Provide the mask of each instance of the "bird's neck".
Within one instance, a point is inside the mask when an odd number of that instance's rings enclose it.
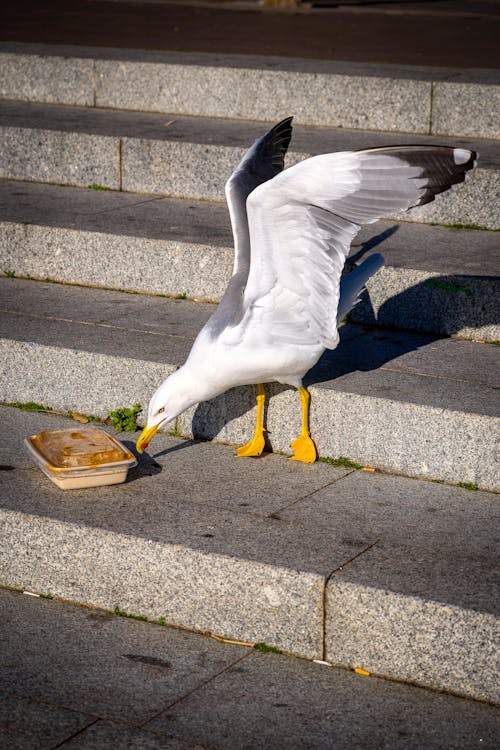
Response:
[[[169,379],[175,387],[177,392],[181,397],[185,405],[183,411],[197,403],[211,399],[219,393],[214,386],[208,370],[198,358],[189,357],[185,364],[180,367],[176,372],[171,375]]]

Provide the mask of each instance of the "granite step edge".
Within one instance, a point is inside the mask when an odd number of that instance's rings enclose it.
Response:
[[[95,186],[101,189],[223,202],[225,182],[253,138],[240,146],[189,142],[176,139],[170,140],[90,133],[5,125],[1,128],[5,147],[0,173],[2,178],[83,187]],[[483,168],[480,163],[463,184],[440,196],[430,204],[405,212],[404,219],[421,223],[458,224],[476,225],[491,229],[498,229],[498,218],[493,209],[491,198],[498,190],[500,171],[494,168]],[[298,153],[291,148],[288,165],[306,158],[310,153]],[[320,147],[316,153],[326,150]],[[195,170],[188,165],[197,165]]]
[[[383,580],[369,586],[353,581],[349,561],[330,577],[217,554],[202,554],[190,546],[160,543],[137,536],[123,535],[93,527],[2,508],[0,516],[11,541],[11,552],[2,574],[2,585],[122,614],[251,644],[259,642],[302,658],[320,660],[333,665],[363,670],[367,673],[499,705],[494,646],[500,626],[500,619],[493,614],[423,596],[417,598],[401,589],[391,590]],[[371,545],[351,563],[369,564]],[[270,601],[272,589],[280,590],[281,601]],[[127,579],[122,578],[122,560],[127,559]],[[449,640],[451,631],[461,637]],[[486,574],[488,565],[484,560],[483,569]],[[346,586],[343,577],[352,578]],[[415,639],[415,629],[422,635]],[[195,574],[196,583],[189,579]]]
[[[283,91],[293,90],[300,116],[306,122],[322,125],[337,124],[411,131],[477,135],[481,131],[498,138],[494,117],[488,116],[495,79],[490,71],[465,71],[393,66],[292,61],[234,56],[228,66],[222,57],[176,53],[149,53],[101,50],[97,53],[82,48],[80,55],[45,45],[32,47],[20,45],[3,45],[5,80],[3,88],[4,95],[78,104],[107,106],[140,110],[171,111],[253,119],[270,119],[282,105]],[[354,79],[358,81],[351,99],[346,100],[347,81]],[[203,90],[210,89],[213,94],[209,101],[199,94],[201,76],[204,81]],[[471,102],[454,108],[457,97]],[[31,70],[36,67],[36,84],[32,81]],[[464,113],[476,111],[473,122]],[[332,91],[325,101],[325,87]],[[242,88],[252,93],[241,95]],[[477,108],[479,98],[485,105]]]
[[[347,456],[354,463],[408,476],[474,485],[486,490],[499,491],[496,457],[499,420],[490,409],[485,413],[469,412],[464,404],[451,408],[444,404],[452,398],[491,406],[493,388],[435,380],[418,374],[392,372],[390,368],[372,372],[378,376],[368,383],[362,374],[354,372],[330,383],[311,385],[311,429],[320,455],[327,457]],[[19,339],[0,338],[4,376],[0,399],[4,403],[34,401],[65,412],[72,411],[104,417],[113,409],[136,403],[145,405],[158,385],[177,365],[126,356],[72,348],[66,344],[50,345]],[[174,428],[180,435],[242,445],[253,431],[254,392],[250,387],[230,390],[213,400],[192,407],[179,417]],[[277,386],[270,386],[267,428],[273,450],[290,454],[290,444],[300,429],[296,394]],[[383,395],[386,389],[395,393],[403,389],[397,399]],[[426,401],[435,389],[434,404]],[[418,398],[415,391],[423,388]],[[8,377],[14,371],[17,378]]]
[[[230,231],[224,224],[227,219],[225,212],[210,211],[202,204],[164,200],[141,203],[140,196],[122,198],[100,213],[94,192],[87,197],[76,188],[59,188],[49,191],[58,209],[47,203],[46,212],[37,208],[36,217],[32,211],[17,209],[10,218],[8,206],[12,199],[4,200],[4,219],[0,223],[0,271],[9,275],[102,288],[211,301],[220,300],[231,273],[233,258]],[[494,247],[496,233],[438,227],[425,227],[411,223],[383,221],[362,231],[352,248],[351,259],[362,258],[370,251],[382,252],[387,265],[370,280],[361,302],[351,313],[356,322],[486,341],[500,341],[498,276],[495,270]],[[44,200],[43,191],[23,188],[23,183],[9,183],[18,202],[23,191],[32,193],[30,200]],[[63,208],[60,198],[79,198],[72,208]],[[197,207],[197,224],[183,227]],[[139,205],[125,204],[124,200],[137,201]],[[172,221],[179,225],[169,230]],[[431,246],[438,255],[434,260]]]

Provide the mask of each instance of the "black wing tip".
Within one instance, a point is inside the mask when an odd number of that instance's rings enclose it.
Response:
[[[293,129],[292,120],[293,122],[293,116],[289,116],[279,122],[272,128],[270,132],[276,135],[281,135],[290,137]]]
[[[274,143],[278,150],[273,159],[273,166],[277,167],[280,171],[284,168],[283,160],[289,146],[291,140],[293,127],[292,124],[293,116],[289,116],[276,124],[269,132],[265,139],[270,138],[272,143]],[[277,157],[279,164],[275,163]]]
[[[476,166],[478,157],[477,151],[468,148],[439,145],[412,145],[406,144],[398,146],[396,145],[362,150],[357,153],[379,152],[397,156],[405,161],[408,165],[417,166],[423,170],[421,176],[428,179],[428,184],[423,187],[423,191],[415,205],[420,206],[432,202],[437,194],[448,190],[451,186],[465,181],[467,172]]]
[[[278,122],[272,129],[271,132],[274,136],[279,136],[286,144],[284,149],[288,148],[291,139],[293,127],[292,123],[293,119],[293,116],[290,116]]]

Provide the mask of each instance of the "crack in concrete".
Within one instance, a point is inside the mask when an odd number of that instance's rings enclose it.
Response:
[[[323,608],[322,645],[322,660],[326,662],[326,644],[327,612],[327,598],[328,584],[336,572],[343,570],[357,559],[381,542],[377,539],[344,563],[338,566],[330,572],[330,574],[325,578],[323,592]]]

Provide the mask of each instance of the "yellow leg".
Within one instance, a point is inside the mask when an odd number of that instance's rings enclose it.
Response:
[[[237,449],[237,455],[241,457],[260,456],[264,449],[265,443],[263,423],[263,419],[265,396],[264,386],[258,383],[257,388],[257,397],[256,395],[257,407],[256,424],[254,434],[252,438],[249,442]]]
[[[316,461],[317,457],[317,450],[310,436],[309,427],[309,409],[310,395],[306,388],[301,385],[299,392],[301,403],[302,427],[300,436],[292,442],[291,446],[294,451],[294,455],[292,459],[308,463],[312,463]]]

